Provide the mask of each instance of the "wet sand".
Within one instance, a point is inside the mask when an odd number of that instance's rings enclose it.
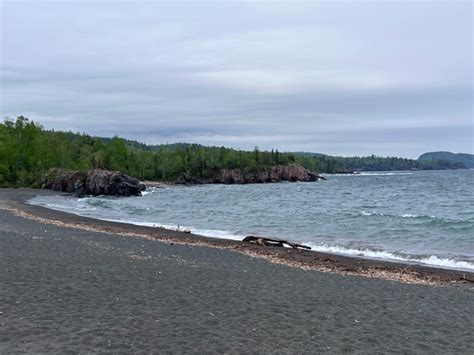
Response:
[[[185,353],[219,352],[295,353],[308,352],[361,352],[474,353],[473,292],[472,274],[420,267],[370,261],[324,254],[248,246],[238,242],[214,240],[177,232],[93,220],[24,204],[25,200],[43,191],[2,189],[0,196],[0,352],[103,352],[135,351]],[[392,281],[398,271],[401,280],[416,284]],[[260,253],[263,258],[248,257]]]

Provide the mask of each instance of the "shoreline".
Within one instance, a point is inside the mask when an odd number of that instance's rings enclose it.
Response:
[[[196,245],[229,250],[251,256],[265,259],[271,262],[301,269],[385,279],[404,283],[438,285],[447,284],[474,284],[474,273],[469,271],[455,270],[422,265],[349,256],[324,252],[274,247],[262,247],[239,241],[207,237],[194,234],[157,227],[150,227],[118,222],[113,222],[86,217],[28,204],[27,200],[40,195],[57,195],[62,193],[56,191],[29,189],[0,189],[0,209],[8,210],[21,217],[32,219],[44,224],[51,224],[67,228],[73,228],[96,232],[149,239],[172,244]]]
[[[282,248],[234,247],[243,244],[193,237],[175,232],[142,228],[84,218],[24,204],[25,200],[38,193],[52,193],[30,190],[0,190],[0,320],[0,353],[138,353],[290,353],[473,353],[472,319],[474,284],[457,282],[409,284],[382,279],[348,275],[341,272],[320,272],[300,267],[288,267],[278,254]],[[308,254],[314,264],[315,253],[296,253],[291,251],[285,252],[290,261]],[[249,257],[251,250],[268,254],[261,257]],[[268,262],[271,254],[277,262]]]

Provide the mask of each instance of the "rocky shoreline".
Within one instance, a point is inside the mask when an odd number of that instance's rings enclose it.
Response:
[[[140,196],[142,191],[146,189],[145,185],[136,179],[117,171],[109,171],[100,169],[96,169],[85,171],[67,171],[58,169],[54,169],[44,176],[40,182],[40,186],[45,189],[50,189],[55,191],[68,192],[80,197],[91,195],[95,196],[102,195],[122,196],[126,197],[131,196]]]
[[[70,171],[58,169],[53,169],[43,176],[39,183],[40,188],[70,193],[80,197],[88,195],[96,196],[100,195],[123,196],[138,196],[148,187],[160,188],[175,185],[220,184],[244,184],[290,182],[312,182],[325,179],[324,177],[295,164],[265,167],[255,171],[247,169],[223,169],[213,177],[203,178],[185,174],[175,181],[166,182],[154,181],[141,181],[117,171],[111,171],[100,169],[94,169],[86,171]]]
[[[254,171],[247,169],[223,169],[216,176],[208,178],[197,178],[190,175],[184,175],[176,181],[176,184],[190,185],[197,184],[243,184],[266,183],[289,182],[312,182],[326,179],[322,176],[317,174],[297,164],[291,164],[289,165],[279,165],[267,167]]]

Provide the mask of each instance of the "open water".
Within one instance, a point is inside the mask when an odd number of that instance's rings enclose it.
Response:
[[[150,188],[140,197],[121,198],[101,197],[43,196],[34,198],[31,203],[95,218],[138,224],[171,228],[189,228],[193,233],[219,238],[240,239],[248,235],[275,237],[299,242],[311,246],[313,250],[371,258],[401,261],[457,269],[474,270],[474,169],[453,171],[369,172],[358,175],[327,175],[328,180],[311,183],[294,183],[231,185],[173,186],[166,188]]]

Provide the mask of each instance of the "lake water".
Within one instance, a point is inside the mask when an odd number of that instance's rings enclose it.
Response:
[[[327,180],[310,183],[294,183],[235,185],[174,186],[161,189],[149,188],[142,197],[119,198],[105,197],[88,197],[84,198],[53,196],[36,197],[31,203],[95,218],[154,226],[189,228],[193,233],[214,237],[239,240],[248,235],[255,235],[281,238],[310,245],[313,250],[365,257],[410,262],[436,266],[474,271],[474,169],[451,171],[383,172],[363,173],[359,175],[328,175]]]

